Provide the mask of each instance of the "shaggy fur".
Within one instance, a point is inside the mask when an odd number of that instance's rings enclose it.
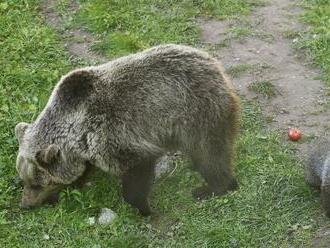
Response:
[[[305,177],[308,184],[317,189],[321,189],[321,198],[322,204],[327,216],[330,217],[330,139],[324,139],[312,145],[311,149],[311,153],[308,161],[306,164],[305,173]]]
[[[143,52],[120,58],[99,66],[89,67],[73,71],[62,78],[53,91],[47,105],[33,124],[19,123],[16,128],[16,134],[20,145],[17,163],[17,169],[27,188],[35,185],[54,193],[61,185],[69,185],[79,179],[88,167],[93,165],[122,178],[124,199],[145,214],[150,214],[150,209],[147,199],[154,176],[154,166],[157,159],[168,151],[182,151],[191,158],[193,165],[206,180],[207,185],[195,191],[196,197],[205,197],[211,194],[221,195],[236,188],[237,184],[233,174],[233,149],[239,126],[239,100],[225,76],[220,63],[206,53],[189,47],[176,45],[161,45]],[[24,192],[22,206],[40,205],[46,198],[47,194],[31,199]]]

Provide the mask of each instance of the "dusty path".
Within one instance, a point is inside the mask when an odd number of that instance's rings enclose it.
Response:
[[[275,0],[266,2],[265,6],[259,8],[249,17],[247,22],[251,29],[249,35],[242,39],[230,39],[231,32],[228,32],[229,29],[238,28],[240,24],[234,21],[230,22],[225,22],[210,20],[201,22],[202,36],[203,42],[213,44],[227,42],[227,46],[219,49],[216,54],[227,68],[241,64],[246,64],[253,65],[254,69],[243,74],[239,77],[233,78],[233,83],[240,93],[249,99],[256,99],[261,103],[264,114],[272,120],[269,124],[269,128],[276,129],[280,129],[284,134],[289,126],[298,126],[305,135],[313,137],[316,136],[321,136],[328,132],[330,127],[330,111],[325,109],[324,105],[326,97],[325,91],[325,84],[315,78],[320,75],[319,71],[306,64],[300,59],[292,48],[292,43],[296,40],[285,38],[284,34],[289,30],[296,31],[304,27],[299,23],[297,15],[302,11],[294,5],[292,1],[286,0]],[[275,87],[277,92],[276,96],[268,99],[255,93],[248,89],[248,85],[255,80],[270,80]],[[297,149],[304,153],[307,142],[303,144],[298,144]]]

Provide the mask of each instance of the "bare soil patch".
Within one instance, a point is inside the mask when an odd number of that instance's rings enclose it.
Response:
[[[298,16],[301,10],[291,1],[285,0],[268,1],[265,6],[258,8],[243,24],[238,21],[229,21],[203,20],[200,25],[203,42],[221,47],[215,54],[221,60],[227,69],[248,65],[255,67],[259,65],[267,65],[258,69],[249,70],[233,78],[233,83],[239,93],[249,99],[255,99],[260,102],[264,113],[270,122],[267,128],[280,130],[285,135],[289,127],[295,126],[301,129],[305,136],[314,137],[322,136],[329,133],[330,121],[330,110],[325,108],[326,94],[325,84],[316,78],[320,76],[320,71],[307,64],[291,46],[296,40],[285,38],[285,32],[292,30],[296,31],[304,28],[298,21]],[[276,96],[271,98],[265,97],[249,89],[249,85],[253,82],[262,80],[272,82],[277,92]],[[231,38],[233,30],[238,30],[243,27],[248,27],[249,34],[243,38],[235,39]],[[303,155],[306,151],[308,141],[297,144],[297,148]]]
[[[94,64],[104,62],[107,60],[106,57],[96,53],[92,49],[93,44],[97,43],[97,39],[93,35],[86,31],[81,28],[65,28],[65,16],[61,15],[56,9],[57,1],[53,0],[46,0],[42,2],[41,11],[44,17],[47,24],[62,34],[63,39],[69,53],[75,58],[79,59],[83,59],[90,62]],[[75,0],[70,0],[68,12],[73,13],[79,10],[79,6]]]

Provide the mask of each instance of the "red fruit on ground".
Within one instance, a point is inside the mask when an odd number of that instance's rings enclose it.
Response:
[[[302,135],[301,131],[297,128],[290,128],[288,132],[288,136],[291,141],[297,141],[301,139]]]

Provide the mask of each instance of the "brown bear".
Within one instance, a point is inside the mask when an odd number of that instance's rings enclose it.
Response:
[[[238,133],[240,114],[239,99],[225,75],[219,62],[204,52],[190,47],[170,44],[157,46],[142,52],[116,59],[105,64],[75,70],[62,77],[54,89],[47,104],[33,124],[19,123],[15,129],[19,144],[19,153],[17,159],[17,170],[24,183],[24,188],[21,206],[26,208],[40,205],[46,202],[64,186],[72,184],[81,178],[93,166],[119,176],[122,181],[124,199],[139,210],[144,215],[150,214],[148,197],[154,177],[154,169],[156,160],[166,153],[180,150],[190,158],[193,166],[202,176],[207,184],[194,191],[196,197],[203,198],[213,194],[221,195],[238,187],[234,174],[233,155],[235,142]]]
[[[330,139],[326,138],[318,140],[311,145],[309,157],[305,167],[305,178],[307,183],[311,186],[321,191],[321,199],[323,207],[327,216],[330,217]]]

